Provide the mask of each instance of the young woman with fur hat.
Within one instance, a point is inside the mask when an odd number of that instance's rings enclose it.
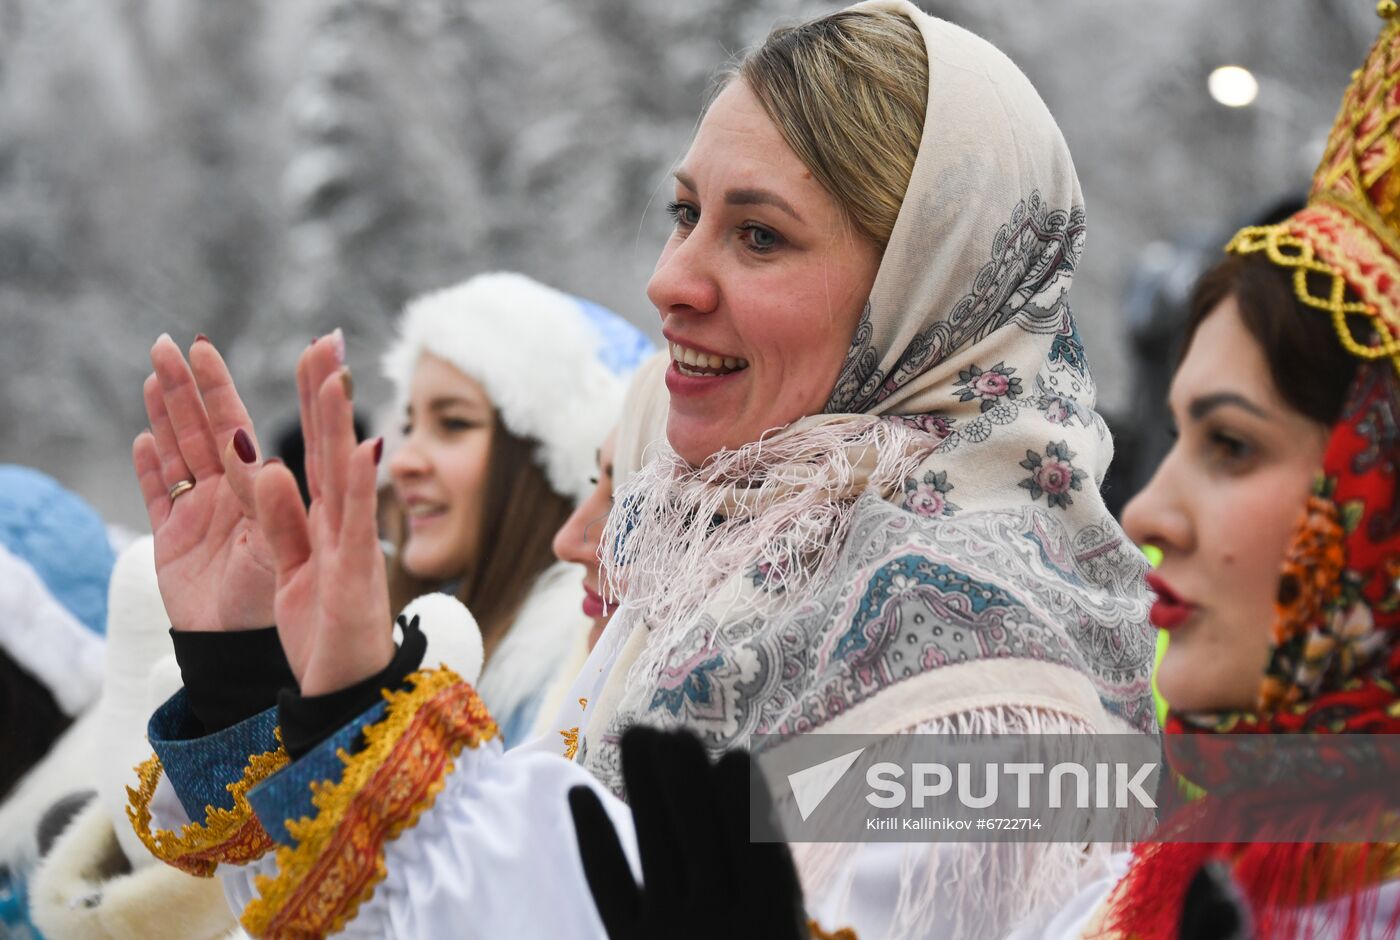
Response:
[[[445,588],[463,602],[480,624],[486,659],[478,689],[498,720],[508,746],[528,737],[548,688],[571,680],[587,646],[590,615],[583,611],[579,569],[567,561],[554,562],[550,542],[577,505],[590,496],[595,451],[617,419],[627,375],[652,348],[636,329],[608,311],[517,274],[486,274],[411,302],[400,319],[397,340],[384,357],[385,372],[395,385],[397,413],[404,421],[402,441],[387,459],[404,537],[389,565],[392,608],[398,611],[424,592]]]

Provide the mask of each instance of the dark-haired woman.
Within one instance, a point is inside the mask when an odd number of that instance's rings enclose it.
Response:
[[[1137,541],[1159,547],[1163,559],[1148,580],[1157,595],[1151,618],[1172,637],[1156,677],[1169,706],[1168,735],[1400,734],[1400,316],[1400,216],[1395,202],[1400,134],[1392,101],[1400,55],[1400,25],[1390,4],[1382,34],[1345,97],[1306,207],[1276,225],[1244,229],[1228,246],[1231,256],[1201,279],[1169,400],[1179,438],[1148,486],[1125,508],[1124,527]],[[1191,937],[1338,938],[1400,937],[1400,843],[1342,843],[1340,835],[1394,839],[1394,770],[1377,793],[1362,786],[1368,768],[1337,761],[1343,751],[1275,779],[1194,758],[1212,743],[1176,738],[1168,748],[1183,773],[1207,795],[1165,821],[1160,838],[1140,844],[1126,869],[1080,896],[1047,925],[1016,934],[1020,938],[1093,936],[1155,940]],[[1391,768],[1384,746],[1372,758]]]

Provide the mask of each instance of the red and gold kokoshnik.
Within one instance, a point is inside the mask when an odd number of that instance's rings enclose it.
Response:
[[[1242,229],[1227,246],[1227,252],[1243,255],[1264,252],[1272,262],[1293,271],[1295,293],[1301,302],[1330,314],[1342,345],[1363,360],[1390,359],[1400,372],[1400,166],[1400,20],[1394,0],[1385,0],[1377,9],[1386,22],[1363,67],[1355,73],[1344,97],[1320,164],[1314,176],[1307,206],[1280,224]],[[1375,329],[1378,341],[1353,335],[1346,316],[1363,315]],[[1346,299],[1349,286],[1354,299]]]

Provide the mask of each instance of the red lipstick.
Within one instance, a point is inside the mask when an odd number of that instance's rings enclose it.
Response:
[[[598,618],[604,615],[605,607],[604,601],[600,594],[585,583],[584,585],[585,597],[582,603],[582,608],[585,615],[591,618]]]
[[[1196,606],[1172,590],[1165,580],[1154,572],[1146,575],[1147,586],[1156,594],[1156,599],[1150,610],[1149,619],[1154,626],[1170,631],[1182,625],[1196,611]]]

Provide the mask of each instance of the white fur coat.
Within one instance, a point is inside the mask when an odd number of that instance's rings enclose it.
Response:
[[[508,722],[525,707],[540,711],[540,705],[555,685],[572,683],[592,622],[582,611],[582,568],[576,564],[557,562],[538,577],[514,622],[487,662],[477,685],[478,691],[493,716],[500,722]],[[526,716],[524,726],[516,729],[515,740],[507,740],[509,746],[527,739],[536,716]],[[430,646],[428,665],[436,665]]]

